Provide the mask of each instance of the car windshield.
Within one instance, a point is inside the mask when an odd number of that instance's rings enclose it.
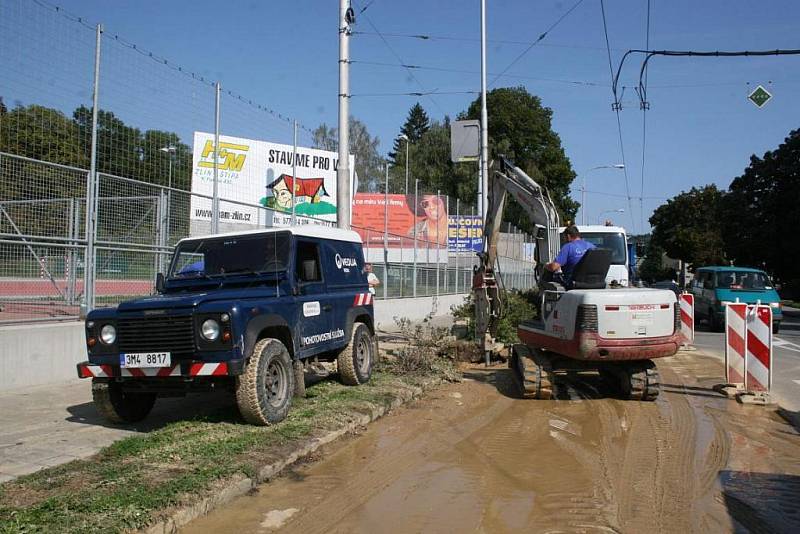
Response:
[[[170,272],[169,278],[178,279],[221,276],[234,274],[276,272],[285,270],[288,265],[290,232],[276,232],[255,235],[220,237],[192,240],[181,243],[175,253]]]
[[[626,242],[623,234],[615,232],[611,233],[599,232],[587,232],[581,234],[581,238],[593,244],[598,248],[607,249],[611,251],[611,264],[625,265],[627,256],[626,249]]]
[[[762,272],[742,271],[727,271],[717,273],[717,288],[737,290],[761,290],[772,289],[772,285],[766,274]]]

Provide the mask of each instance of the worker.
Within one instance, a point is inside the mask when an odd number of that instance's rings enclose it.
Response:
[[[369,292],[374,295],[376,292],[376,288],[380,283],[379,277],[372,272],[372,263],[365,263],[364,270],[367,275],[367,279],[369,286]]]
[[[564,232],[567,238],[567,243],[564,244],[555,260],[545,265],[545,268],[555,274],[561,271],[562,275],[563,284],[567,289],[572,285],[572,272],[587,250],[596,248],[592,243],[581,239],[580,233],[576,225],[569,225]]]

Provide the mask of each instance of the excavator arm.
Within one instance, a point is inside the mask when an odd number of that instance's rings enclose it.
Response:
[[[495,339],[502,311],[502,297],[495,269],[497,262],[497,245],[499,240],[501,223],[508,194],[525,210],[529,218],[536,225],[535,246],[536,273],[541,275],[544,264],[551,262],[558,254],[560,221],[558,213],[547,191],[523,171],[506,158],[502,157],[491,165],[489,176],[487,211],[484,226],[482,251],[479,255],[480,261],[474,272],[472,289],[475,308],[476,337],[488,361],[490,354],[500,349]]]

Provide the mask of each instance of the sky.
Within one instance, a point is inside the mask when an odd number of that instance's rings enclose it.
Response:
[[[648,112],[642,113],[633,87],[638,84],[641,56],[630,56],[621,71],[620,85],[625,85],[619,122],[612,108],[611,75],[600,0],[487,0],[489,82],[495,87],[523,85],[553,111],[553,126],[578,176],[572,187],[574,197],[580,201],[580,180],[586,179],[586,223],[610,217],[633,233],[649,230],[648,217],[665,199],[696,186],[713,183],[724,189],[745,169],[752,154],[760,156],[778,146],[792,129],[800,128],[800,56],[752,58],[652,58],[648,70]],[[338,2],[334,0],[254,1],[186,1],[60,0],[52,2],[91,24],[102,21],[107,36],[115,35],[204,78],[205,83],[158,72],[148,57],[129,62],[125,54],[109,49],[106,71],[119,73],[104,93],[128,108],[126,121],[181,123],[181,130],[208,129],[207,104],[213,93],[205,82],[220,80],[224,89],[276,112],[266,130],[259,127],[260,116],[239,101],[226,105],[237,135],[264,138],[273,134],[285,142],[291,130],[284,118],[296,119],[303,125],[301,144],[318,124],[337,125],[338,63]],[[381,139],[380,153],[389,152],[411,106],[418,101],[435,121],[464,111],[480,89],[480,2],[476,0],[353,0],[357,18],[351,42],[351,114],[366,123],[370,132]],[[800,3],[790,0],[757,3],[740,0],[650,0],[649,48],[677,50],[754,50],[800,48],[797,26]],[[646,48],[648,0],[605,0],[611,64],[615,72],[626,49]],[[76,50],[76,66],[64,76],[85,76],[91,68],[92,33],[84,30],[77,38],[54,21],[40,27],[43,55],[53,49],[52,38]],[[26,42],[6,45],[11,54],[30,57],[34,69],[47,70]],[[774,97],[760,110],[745,97],[761,83]],[[128,97],[126,91],[141,80],[157,88]],[[576,7],[515,63],[508,65],[577,3]],[[0,4],[22,4],[24,13],[35,0],[0,0]],[[74,92],[74,99],[85,102],[91,87]],[[623,163],[627,172],[596,167]],[[458,93],[407,97],[410,92]],[[430,39],[410,38],[405,35],[429,35]],[[427,68],[404,69],[400,63]]]

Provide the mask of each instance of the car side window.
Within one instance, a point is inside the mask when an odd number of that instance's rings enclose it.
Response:
[[[713,273],[712,273],[706,272],[708,273],[704,273],[703,280],[703,287],[706,289],[713,289]]]
[[[296,279],[301,283],[318,282],[322,280],[322,275],[320,265],[318,247],[316,243],[312,242],[298,241],[295,268]]]

